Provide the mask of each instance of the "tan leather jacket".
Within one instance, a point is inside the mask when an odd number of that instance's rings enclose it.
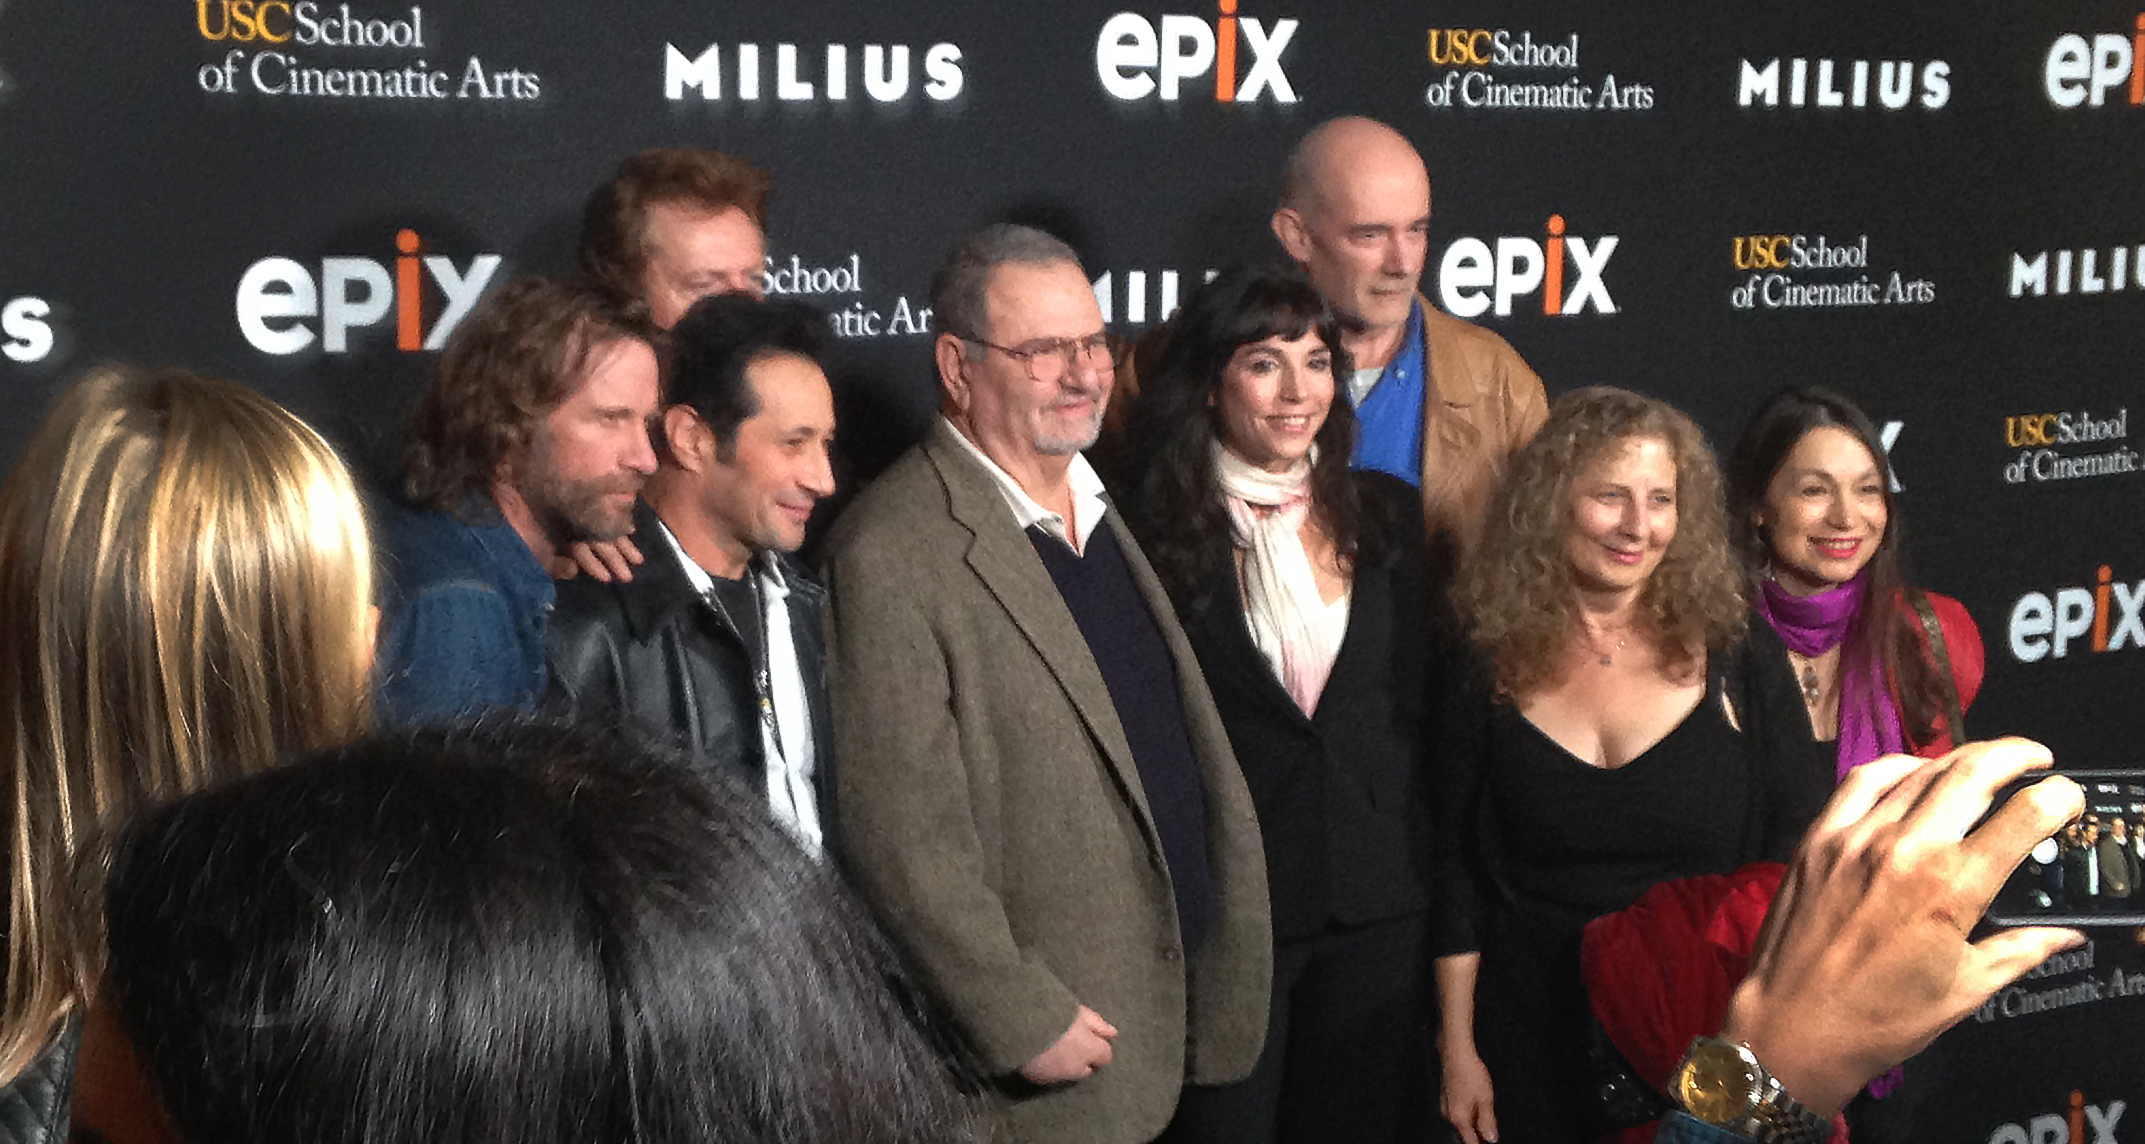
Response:
[[[1426,379],[1421,486],[1427,535],[1449,534],[1461,552],[1475,540],[1486,503],[1513,453],[1533,436],[1548,416],[1544,383],[1502,336],[1439,311],[1418,295],[1423,315]]]

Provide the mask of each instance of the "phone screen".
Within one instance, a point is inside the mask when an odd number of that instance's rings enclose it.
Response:
[[[2078,820],[2037,844],[2000,890],[1987,914],[1987,921],[2000,926],[2048,924],[2077,927],[2145,927],[2145,770],[2062,771],[2085,791],[2085,810]],[[2012,794],[2046,777],[2046,772],[2028,775],[2001,789],[1991,807],[2000,807]]]

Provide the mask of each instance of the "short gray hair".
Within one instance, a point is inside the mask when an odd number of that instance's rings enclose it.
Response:
[[[931,284],[934,325],[938,332],[965,339],[986,338],[987,293],[993,273],[999,266],[1010,263],[1038,265],[1065,262],[1079,268],[1079,257],[1067,243],[1037,228],[1015,223],[994,223],[972,231],[961,238],[935,271]]]

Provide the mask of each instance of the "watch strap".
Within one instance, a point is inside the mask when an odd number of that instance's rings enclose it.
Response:
[[[1762,1065],[1764,1093],[1744,1121],[1744,1133],[1760,1144],[1825,1144],[1832,1135],[1832,1122],[1796,1101]]]

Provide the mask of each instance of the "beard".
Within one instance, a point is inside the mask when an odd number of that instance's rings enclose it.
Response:
[[[568,478],[560,470],[547,435],[540,433],[530,447],[517,487],[541,530],[561,549],[579,541],[613,541],[633,531],[632,504],[615,508],[609,498],[619,494],[638,494],[646,479],[642,473],[627,471],[600,477]]]
[[[1098,438],[1104,421],[1108,389],[1104,388],[1083,395],[1094,404],[1090,415],[1075,426],[1061,433],[1038,431],[1033,442],[1037,452],[1046,455],[1062,456],[1081,452],[1093,446]]]

